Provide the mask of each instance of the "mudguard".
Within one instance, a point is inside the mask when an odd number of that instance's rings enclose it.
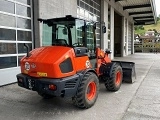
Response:
[[[103,64],[101,65],[99,70],[100,74],[105,75],[107,77],[111,77],[111,72],[113,68],[113,66],[117,63],[115,62],[110,62],[112,63]]]

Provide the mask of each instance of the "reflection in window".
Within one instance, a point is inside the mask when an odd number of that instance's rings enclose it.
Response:
[[[0,0],[0,11],[8,12],[9,13],[13,13],[14,15],[14,8],[15,10],[14,4],[15,3],[4,0]]]
[[[3,14],[0,14],[0,25],[2,26],[15,27],[16,25],[15,26],[16,21],[15,23],[15,18],[16,17]]]
[[[91,53],[94,53],[95,45],[94,47],[95,44],[93,32],[94,28],[93,30],[93,24],[89,23],[88,22],[86,29],[87,27],[87,37],[86,35],[87,39],[87,47]]]
[[[24,47],[24,43],[18,43],[18,53],[27,53],[27,50],[25,46]],[[30,43],[26,43],[29,47],[29,51],[32,50],[32,44]]]
[[[0,40],[14,40],[15,42],[16,38],[16,30],[13,30],[0,28]]]
[[[24,4],[30,5],[30,0],[17,0],[15,1],[20,2]]]
[[[16,44],[14,43],[0,43],[0,54],[16,54]]]
[[[32,41],[31,36],[31,32],[29,31],[23,31],[17,30],[17,40],[20,41]]]
[[[48,27],[48,25],[47,24],[43,24],[43,31],[42,35],[43,33],[42,40],[42,46],[48,46],[52,45],[52,27]],[[47,39],[46,40],[46,38],[47,38]]]
[[[17,4],[16,7],[16,12],[19,16],[20,15],[28,17],[31,17],[31,9],[28,7],[20,5]]]
[[[31,29],[31,20],[22,18],[17,18],[17,26],[18,28]]]
[[[74,40],[75,39],[71,39],[73,40],[73,44],[78,43],[78,46],[83,46],[84,44],[83,39],[84,35],[83,31],[84,25],[84,21],[82,20],[76,20],[76,32],[77,36],[76,34],[77,38]]]
[[[13,57],[0,57],[0,69],[13,67],[17,67],[17,57],[15,56]]]
[[[77,10],[78,8],[77,13],[77,17],[82,18],[80,19],[92,20],[90,21],[100,22],[100,9],[101,11],[100,4],[101,4],[100,0],[79,0],[80,2],[81,3],[76,5],[78,5]],[[91,33],[88,32],[87,35],[88,39],[93,39]],[[95,32],[98,33],[100,36],[100,25],[99,27],[97,23],[97,28],[99,29]],[[95,38],[97,38],[98,41],[99,36]],[[82,38],[77,38],[80,39]]]

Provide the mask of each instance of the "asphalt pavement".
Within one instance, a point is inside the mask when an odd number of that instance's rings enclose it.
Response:
[[[0,88],[0,120],[160,120],[160,54],[148,53],[136,53],[136,54],[121,58],[115,58],[115,60],[119,60],[135,62],[136,70],[136,81],[132,84],[123,83],[119,91],[115,92],[108,92],[102,83],[100,85],[100,89],[98,98],[94,106],[90,108],[85,110],[77,108],[72,104],[71,98],[55,98],[47,100],[42,99],[36,92],[27,90],[18,86],[17,83],[1,87]]]

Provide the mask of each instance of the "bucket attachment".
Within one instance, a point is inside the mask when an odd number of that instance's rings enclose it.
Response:
[[[129,83],[133,83],[135,81],[136,77],[135,67],[135,63],[133,62],[118,61],[117,61],[113,61],[111,62],[116,62],[120,64],[122,68],[123,72],[123,82]]]

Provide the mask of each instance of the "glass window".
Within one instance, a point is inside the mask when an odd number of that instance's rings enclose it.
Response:
[[[18,28],[31,29],[31,20],[22,18],[17,18],[17,26]]]
[[[3,14],[0,14],[0,25],[2,26],[15,27],[16,25],[15,26],[16,21],[15,23],[15,18],[16,17]]]
[[[15,7],[13,2],[11,2],[4,0],[0,0],[0,11],[8,12],[9,13],[13,13],[14,15],[14,11]]]
[[[97,9],[100,10],[100,5],[97,5]]]
[[[16,43],[4,43],[0,42],[0,54],[16,54]]]
[[[0,40],[11,40],[15,41],[16,39],[16,30],[6,29],[0,28]]]
[[[90,12],[93,13],[94,13],[93,8],[94,7],[90,7]]]
[[[91,6],[93,6],[93,1],[91,0],[90,3]]]
[[[52,45],[52,27],[48,27],[48,25],[47,24],[43,24],[43,31],[42,35],[43,33],[42,40],[42,46],[48,46]]]
[[[77,36],[76,34],[77,38],[76,39],[72,39],[74,45],[75,44],[77,43],[78,46],[83,46],[84,44],[83,40],[82,42],[84,35],[84,31],[83,33],[84,29],[83,31],[84,25],[84,21],[82,20],[76,20],[76,32]]]
[[[80,1],[80,7],[85,8],[85,6],[84,2]]]
[[[79,0],[77,0],[77,4],[79,7]]]
[[[100,39],[100,34],[96,34],[96,38],[99,39]]]
[[[17,0],[15,1],[20,2],[24,4],[30,5],[30,0]]]
[[[18,43],[18,53],[27,53],[27,50],[25,46],[24,47],[24,43]],[[26,43],[29,47],[29,51],[33,50],[32,49],[32,44],[30,43]]]
[[[0,57],[0,69],[13,67],[17,67],[17,57],[15,56],[11,57]]]
[[[90,52],[94,52],[95,46],[94,36],[93,32],[94,28],[93,29],[93,24],[89,23],[87,25],[87,48],[88,48]]]
[[[31,17],[31,9],[28,7],[20,5],[17,4],[16,7],[16,11],[17,15],[26,16],[27,17]]]
[[[52,21],[47,22],[49,23],[44,23],[43,25],[43,29],[42,44],[43,46],[54,45],[59,45],[66,46],[70,45],[71,47],[72,43],[71,40],[75,40],[75,20],[67,21],[68,22],[61,20],[63,21],[55,22],[54,20],[52,25]],[[72,36],[70,36],[70,31],[71,33]],[[72,37],[72,39],[69,38]]]
[[[89,11],[90,10],[90,6],[87,4],[85,4],[85,9]]]
[[[100,44],[100,40],[97,40],[96,43],[99,44]]]
[[[97,9],[96,11],[96,15],[100,16],[100,13]]]
[[[31,32],[29,31],[23,31],[17,30],[17,40],[20,41],[32,41],[31,34]]]

